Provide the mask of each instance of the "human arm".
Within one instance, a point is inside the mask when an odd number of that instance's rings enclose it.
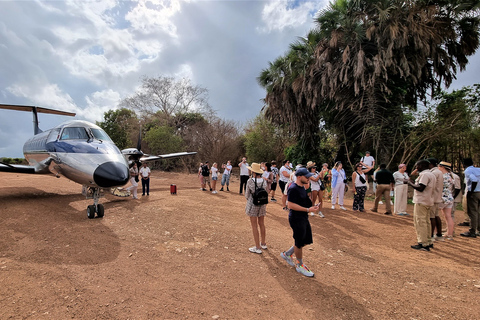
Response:
[[[305,212],[309,213],[310,212],[318,213],[320,210],[319,206],[317,205],[309,207],[303,207],[297,204],[290,201],[288,201],[287,206],[290,209],[296,211]]]
[[[409,180],[407,182],[408,186],[409,185],[416,190],[420,192],[423,192],[425,190],[426,186],[427,185],[421,184],[423,183],[416,184]]]
[[[369,172],[373,167],[372,166],[364,165],[367,167],[364,169],[362,169],[362,172],[365,173]]]

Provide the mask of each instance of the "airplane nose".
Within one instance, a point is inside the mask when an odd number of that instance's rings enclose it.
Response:
[[[123,164],[114,162],[107,162],[102,164],[95,170],[93,175],[95,183],[100,187],[106,188],[125,185],[129,179],[129,172],[128,167]]]

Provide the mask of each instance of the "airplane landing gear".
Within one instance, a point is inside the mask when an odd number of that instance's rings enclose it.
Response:
[[[95,214],[100,218],[104,217],[104,207],[102,204],[98,204],[99,199],[102,195],[101,190],[100,188],[96,188],[84,186],[82,192],[86,197],[88,199],[92,199],[94,200],[94,204],[87,207],[87,216],[90,220],[91,219],[95,218]]]

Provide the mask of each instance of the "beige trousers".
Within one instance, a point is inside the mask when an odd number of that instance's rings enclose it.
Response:
[[[420,204],[414,204],[414,214],[413,218],[414,220],[414,224],[417,236],[417,242],[425,246],[432,244],[431,235],[431,230],[430,213],[431,207]]]
[[[376,188],[376,195],[375,199],[374,208],[373,209],[377,210],[378,208],[378,204],[381,199],[382,195],[383,195],[385,199],[386,211],[387,212],[391,213],[391,199],[390,195],[391,185],[389,184],[378,184]]]

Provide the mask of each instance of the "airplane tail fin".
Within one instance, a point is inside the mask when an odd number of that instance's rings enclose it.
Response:
[[[74,113],[57,110],[40,107],[32,106],[16,105],[12,105],[0,104],[0,109],[14,110],[19,111],[29,111],[33,112],[34,131],[35,135],[43,131],[38,126],[39,121],[38,120],[38,113],[54,114],[58,115],[75,116],[76,114]]]

